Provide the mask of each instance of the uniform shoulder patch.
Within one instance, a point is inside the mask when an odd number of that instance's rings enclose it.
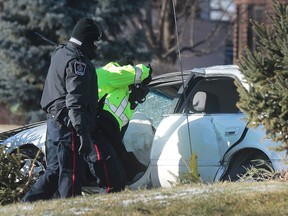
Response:
[[[74,70],[75,74],[82,76],[85,74],[87,65],[83,62],[77,61],[74,63]]]

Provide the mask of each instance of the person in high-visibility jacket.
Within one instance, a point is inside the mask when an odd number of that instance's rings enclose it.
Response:
[[[116,62],[111,62],[103,67],[97,69],[98,83],[99,87],[99,98],[103,97],[107,92],[105,103],[103,109],[107,111],[112,114],[117,121],[120,129],[128,123],[132,116],[134,112],[135,107],[131,103],[131,97],[129,101],[130,91],[130,86],[133,85],[143,84],[143,81],[150,76],[151,67],[147,66],[143,64],[139,64],[134,66],[129,64],[127,65],[121,66]]]
[[[126,61],[116,62],[111,62],[102,67],[96,69],[98,80],[98,88],[99,98],[105,97],[105,101],[102,109],[96,122],[96,127],[94,132],[94,146],[97,157],[96,162],[88,163],[91,171],[98,179],[100,187],[105,188],[107,192],[116,192],[124,189],[126,184],[127,178],[126,173],[120,158],[123,151],[124,145],[122,144],[123,132],[127,127],[130,120],[138,103],[142,103],[149,90],[147,86],[151,80],[152,67],[142,64],[138,64],[134,66],[132,61],[127,61],[127,58]]]

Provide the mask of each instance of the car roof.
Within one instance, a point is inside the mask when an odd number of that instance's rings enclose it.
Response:
[[[244,87],[248,89],[248,85],[243,75],[240,71],[238,65],[218,65],[214,66],[204,67],[199,68],[195,68],[190,70],[186,70],[182,72],[175,72],[158,75],[153,77],[151,82],[148,86],[153,90],[155,90],[167,96],[167,97],[174,98],[181,87],[185,85],[185,84],[190,78],[195,77],[191,75],[207,77],[230,77],[239,81]]]
[[[175,72],[167,73],[152,77],[152,81],[150,82],[149,87],[151,89],[159,92],[170,98],[174,98],[180,88],[190,76],[192,72],[191,70],[185,70],[187,71],[179,72]]]
[[[204,67],[200,68],[196,68],[192,69],[192,72],[195,73],[200,74],[207,77],[212,76],[227,76],[235,78],[233,79],[237,79],[242,82],[244,82],[245,81],[244,76],[240,71],[238,66],[236,65],[218,65],[216,66]]]

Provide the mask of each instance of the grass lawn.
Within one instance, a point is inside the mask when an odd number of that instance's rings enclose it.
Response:
[[[230,183],[198,184],[184,185],[171,188],[161,188],[157,189],[132,191],[128,189],[120,193],[110,194],[97,194],[78,197],[67,199],[60,199],[30,203],[16,203],[0,207],[0,216],[25,215],[48,215],[46,216],[59,215],[129,215],[199,215],[265,215],[288,215],[288,182],[272,181],[266,181],[264,182],[246,182]]]

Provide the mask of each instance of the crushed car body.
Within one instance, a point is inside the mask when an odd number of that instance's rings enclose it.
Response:
[[[260,159],[266,162],[275,170],[280,172],[288,169],[287,158],[284,152],[277,152],[273,150],[278,144],[269,139],[265,138],[265,131],[262,127],[254,128],[248,128],[245,116],[236,106],[239,96],[235,82],[247,88],[247,83],[236,65],[223,65],[201,68],[196,68],[188,71],[165,74],[154,77],[150,85],[151,92],[147,96],[145,103],[139,105],[130,123],[123,140],[127,153],[129,167],[127,171],[129,181],[128,186],[133,189],[147,187],[170,187],[183,173],[194,172],[204,183],[226,180],[237,181],[250,167],[257,166]],[[23,163],[23,171],[31,162],[39,148],[44,156],[45,154],[46,122],[40,122],[10,131],[5,132],[1,134],[1,144],[7,146],[11,152],[18,147],[31,157],[31,161],[27,157]],[[87,168],[85,179],[87,184],[93,187],[98,187],[90,183],[96,181]],[[45,160],[37,160],[38,165],[34,171],[40,174],[45,168]]]

